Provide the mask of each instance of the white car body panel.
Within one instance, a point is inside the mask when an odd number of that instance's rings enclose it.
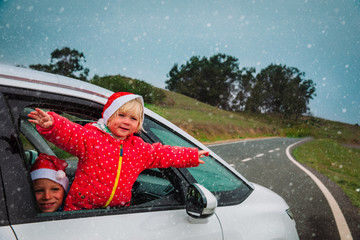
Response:
[[[207,223],[190,223],[184,209],[173,211],[163,211],[147,213],[138,213],[96,217],[55,221],[44,222],[27,224],[15,225],[13,227],[19,240],[33,239],[42,240],[51,240],[64,239],[68,240],[89,239],[106,239],[121,240],[139,239],[156,240],[167,239],[178,240],[182,239],[197,240],[201,239],[214,240],[218,240],[222,239],[222,233],[219,222],[215,215],[207,219]],[[51,238],[48,237],[51,232]]]
[[[13,240],[13,239],[15,240],[16,238],[13,231],[12,230],[9,226],[4,226],[6,227],[0,227],[0,239],[3,240],[3,239],[6,240]]]
[[[224,234],[224,239],[229,240],[241,239],[245,240],[250,239],[298,239],[294,221],[290,219],[286,212],[282,210],[288,208],[288,206],[282,198],[270,190],[254,183],[255,190],[244,202],[238,205],[223,207],[219,207],[216,209],[216,213],[221,222]],[[283,215],[276,214],[283,211]],[[232,217],[234,214],[239,217],[236,218]],[[283,236],[283,238],[279,238],[279,236]]]

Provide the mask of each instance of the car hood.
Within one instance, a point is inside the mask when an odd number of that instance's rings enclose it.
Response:
[[[254,187],[253,191],[246,200],[239,204],[231,206],[219,207],[216,209],[216,213],[221,222],[224,234],[224,239],[298,239],[298,235],[296,229],[294,220],[290,218],[286,211],[289,207],[282,197],[270,190],[257,184],[252,183]]]

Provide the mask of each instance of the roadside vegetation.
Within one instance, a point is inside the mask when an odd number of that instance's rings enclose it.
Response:
[[[328,177],[334,182],[338,184],[349,198],[354,205],[360,209],[360,176],[359,172],[360,164],[360,149],[346,147],[331,139],[316,139],[316,140],[308,142],[296,148],[293,152],[294,156],[298,161],[307,165]]]

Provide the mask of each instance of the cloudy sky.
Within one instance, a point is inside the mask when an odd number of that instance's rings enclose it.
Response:
[[[221,52],[239,59],[240,67],[255,67],[258,72],[272,63],[295,67],[304,72],[306,79],[312,79],[316,85],[316,96],[310,103],[311,113],[317,117],[354,124],[360,122],[360,0],[225,0],[221,1],[203,0],[102,0],[64,0],[60,1],[38,0],[0,0],[0,62],[13,65],[48,64],[52,51],[66,46],[84,53],[87,61],[84,66],[90,69],[90,76],[117,74],[139,79],[158,87],[165,88],[166,75],[175,63],[184,64],[192,56],[209,57]]]

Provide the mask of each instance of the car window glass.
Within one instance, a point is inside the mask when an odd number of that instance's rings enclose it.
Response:
[[[198,167],[186,169],[190,172],[197,182],[201,184],[209,190],[214,192],[225,191],[230,191],[239,188],[244,182],[236,176],[221,164],[214,159],[212,156],[202,158],[205,162],[205,164],[200,164]],[[170,130],[160,125],[149,119],[145,119],[144,127],[148,135],[154,139],[154,141],[158,140],[164,144],[173,146],[194,147],[198,147],[176,134]]]
[[[137,205],[147,203],[175,193],[175,188],[171,183],[159,169],[147,169],[140,174],[137,179],[132,189],[132,196],[131,205]],[[173,199],[169,197],[166,200]]]
[[[25,137],[21,138],[21,139],[25,152],[31,151],[35,152],[35,151],[39,153],[44,152],[50,155],[54,155],[61,159],[66,160],[73,160],[77,159],[76,157],[59,148],[53,144],[42,137],[37,131],[35,125],[28,122],[27,114],[35,109],[31,108],[25,108],[23,111],[22,118],[20,122],[20,128],[21,134]],[[69,119],[77,119],[79,118],[66,113],[62,113],[59,115],[63,115]],[[45,111],[48,111],[48,109],[41,109]],[[31,147],[28,146],[33,146]]]

